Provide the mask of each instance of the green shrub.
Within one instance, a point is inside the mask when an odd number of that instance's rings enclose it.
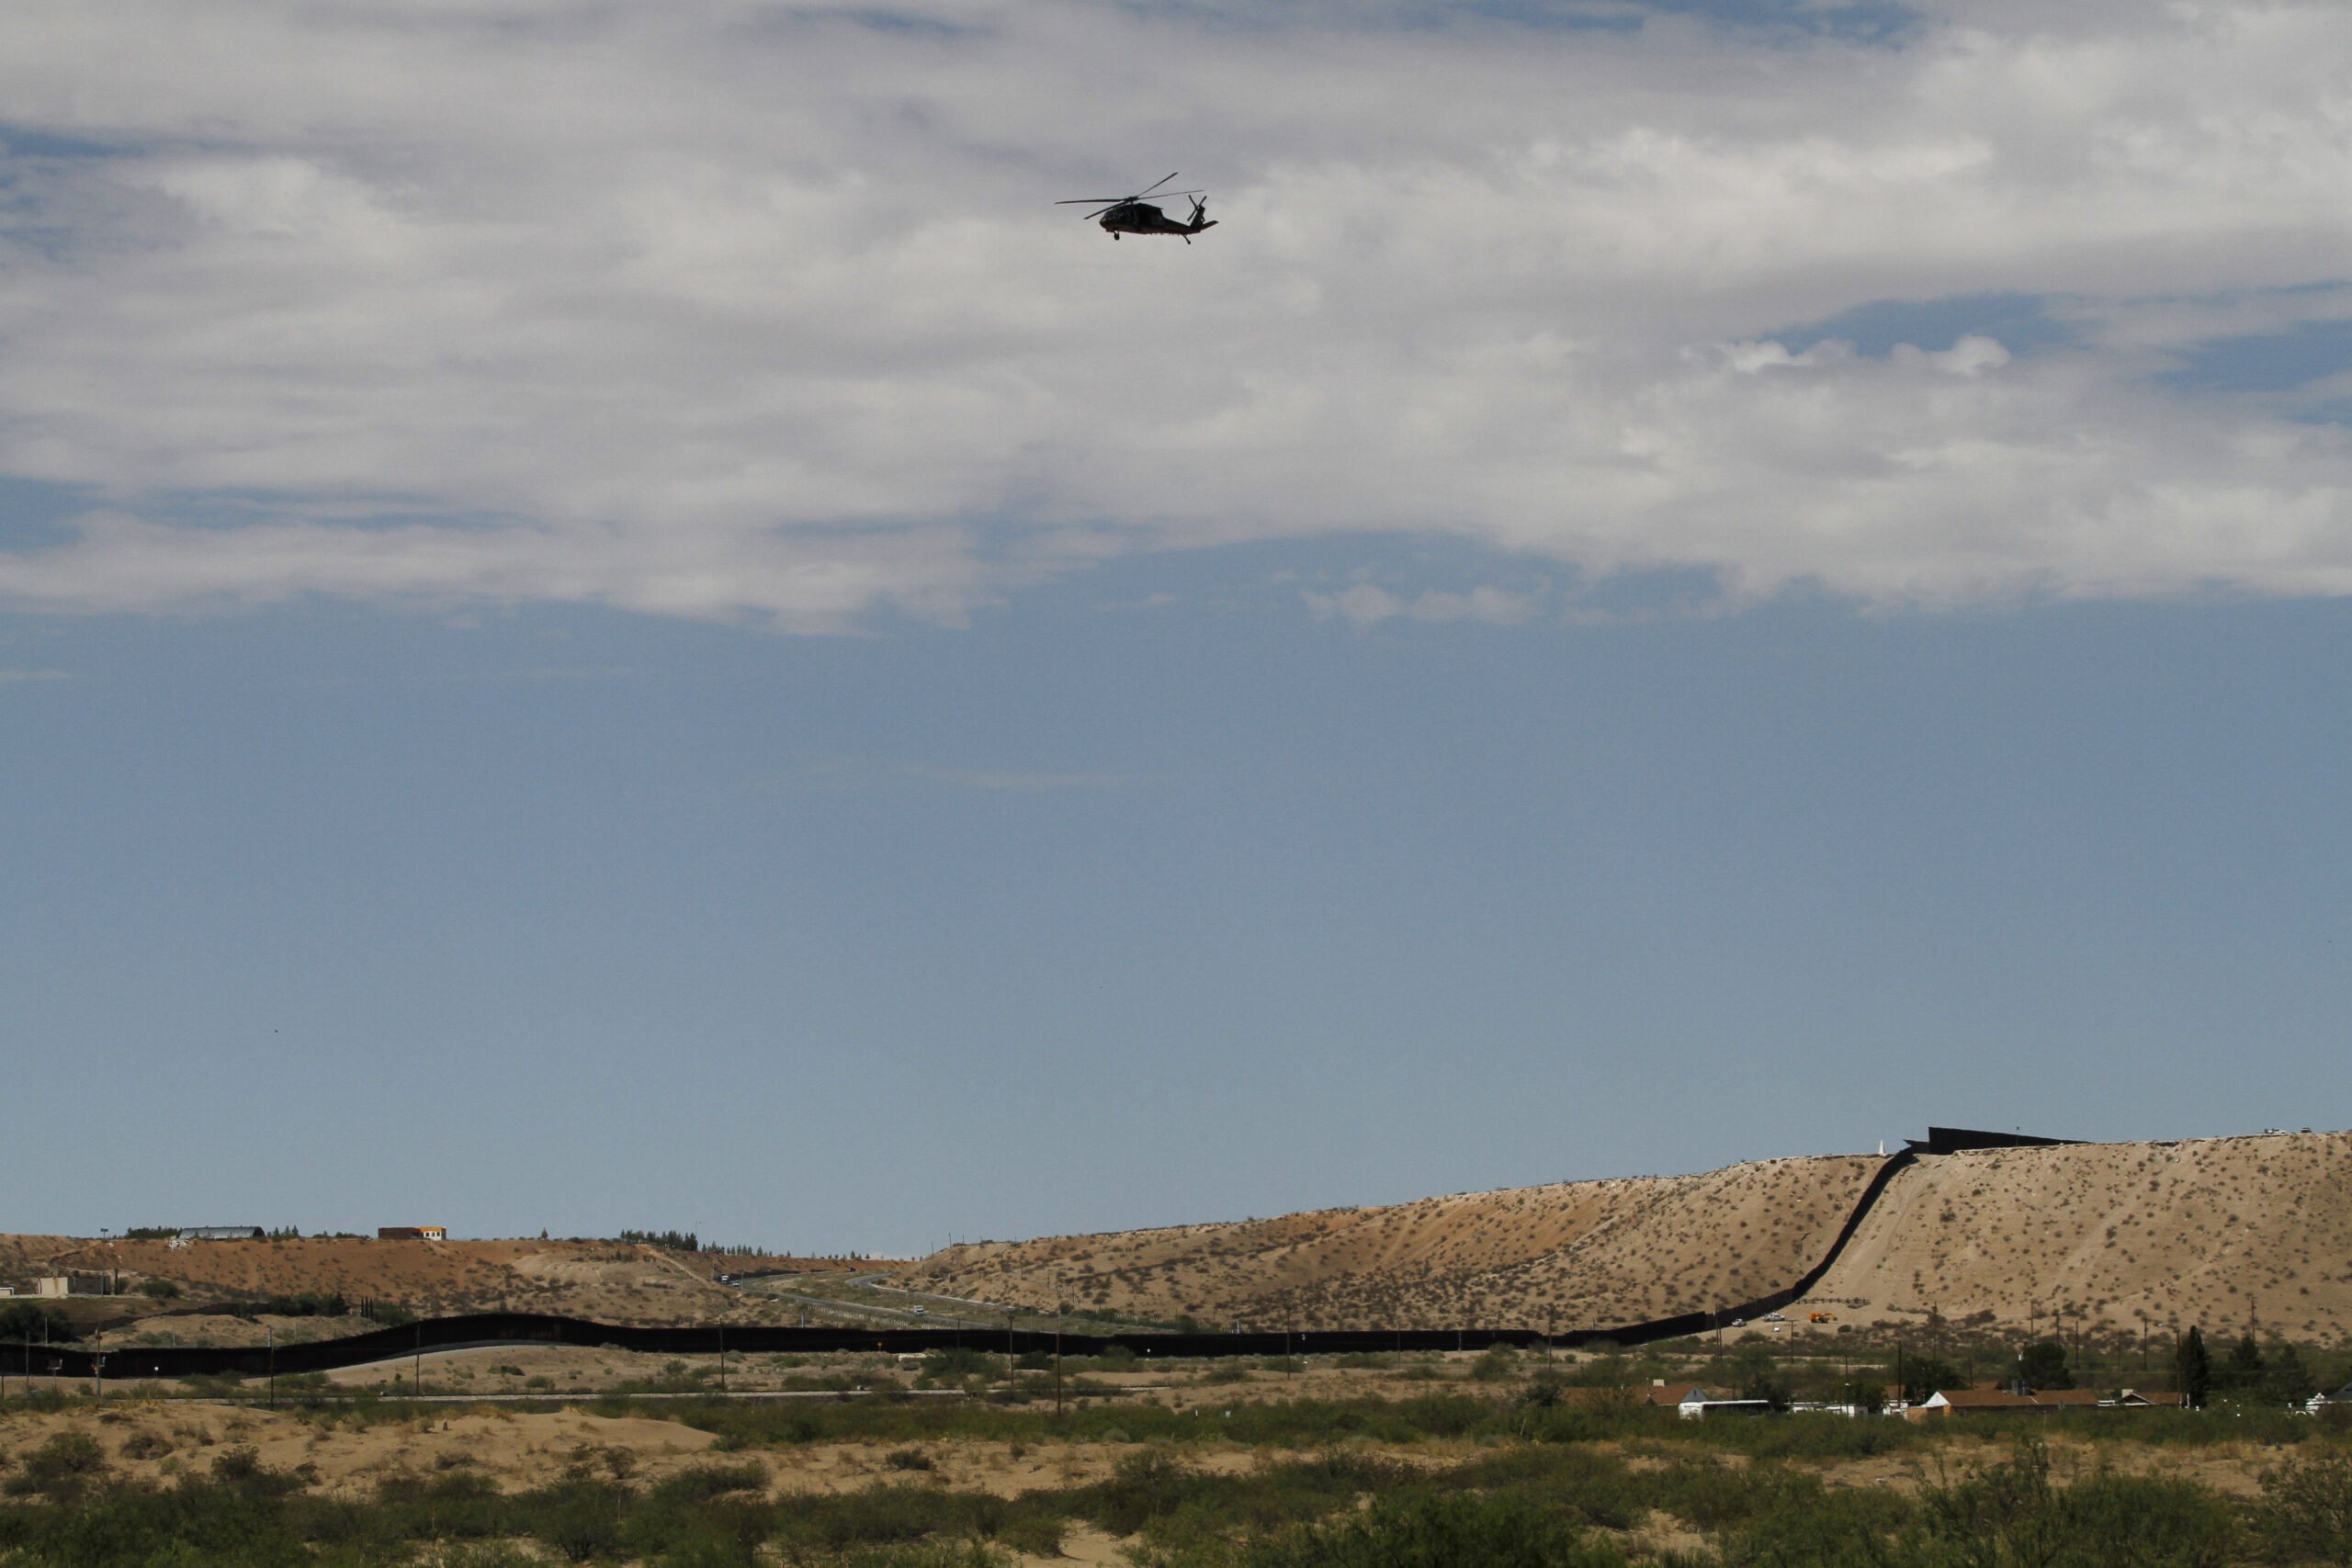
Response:
[[[1500,1449],[1438,1478],[1442,1488],[1521,1495],[1566,1510],[1586,1524],[1629,1531],[1645,1521],[1658,1489],[1654,1478],[1634,1474],[1621,1457],[1583,1445],[1560,1447],[1543,1445]]]
[[[612,1554],[621,1543],[621,1529],[628,1494],[618,1483],[586,1480],[571,1480],[518,1499],[528,1533],[551,1547],[571,1562],[583,1562]]]
[[[2062,1489],[2052,1482],[2046,1453],[2037,1439],[2020,1439],[2009,1462],[1973,1472],[1958,1483],[1922,1492],[1912,1540],[1927,1557],[1975,1568],[2003,1568],[2011,1563],[2038,1563],[2058,1568],[2217,1568],[2232,1561],[2239,1529],[2232,1505],[2210,1488],[2187,1481],[2099,1472]]]
[[[8,1478],[4,1490],[12,1496],[43,1493],[55,1501],[68,1501],[78,1496],[105,1472],[107,1466],[104,1452],[96,1439],[86,1433],[70,1430],[56,1433],[24,1457],[19,1472]]]
[[[684,1469],[664,1479],[652,1491],[656,1500],[684,1503],[701,1503],[727,1494],[743,1492],[763,1494],[770,1479],[767,1470],[755,1461],[730,1464],[703,1464]]]
[[[2263,1495],[2252,1513],[2252,1530],[2266,1557],[2277,1562],[2352,1564],[2352,1453],[2333,1447],[2309,1458],[2294,1460],[2262,1474]]]
[[[1251,1542],[1238,1557],[1243,1568],[1620,1568],[1627,1562],[1623,1550],[1606,1540],[1589,1540],[1568,1517],[1511,1496],[1475,1499],[1455,1496],[1417,1499],[1403,1505],[1381,1502],[1366,1514]]]
[[[63,1310],[30,1301],[17,1300],[0,1307],[0,1341],[62,1343],[77,1341],[82,1336]]]

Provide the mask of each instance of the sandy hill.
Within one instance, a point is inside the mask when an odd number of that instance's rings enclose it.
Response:
[[[34,1277],[74,1270],[117,1269],[136,1280],[166,1279],[182,1289],[174,1310],[311,1292],[395,1303],[424,1315],[502,1310],[559,1314],[614,1322],[662,1324],[786,1312],[781,1304],[763,1305],[711,1280],[714,1273],[762,1269],[817,1271],[871,1267],[831,1260],[685,1253],[621,1243],[515,1240],[432,1242],[320,1237],[254,1241],[205,1241],[176,1247],[166,1242],[0,1235],[0,1281],[28,1292]]]
[[[1164,1317],[1191,1314],[1207,1324],[1302,1328],[1507,1326],[1568,1329],[1651,1318],[1747,1300],[1794,1280],[1826,1252],[1880,1161],[1870,1156],[1759,1161],[1698,1175],[1623,1179],[1453,1196],[1387,1207],[1320,1211],[1261,1221],[953,1247],[926,1259],[912,1271],[948,1292],[1037,1308],[1063,1302]]]
[[[1740,1303],[1792,1283],[1824,1257],[1881,1159],[1854,1156],[1763,1161],[1697,1175],[1568,1183],[1238,1223],[951,1247],[916,1265],[910,1283],[986,1301],[1038,1308],[1059,1303],[1268,1328],[1604,1327]],[[2135,1332],[2142,1321],[2239,1327],[2250,1322],[2300,1337],[2342,1339],[2352,1327],[2352,1134],[2337,1133],[2006,1150],[1923,1157],[1895,1176],[1806,1304],[1836,1310],[1849,1325],[1942,1319],[2027,1327],[2063,1309],[2068,1325]]]
[[[1929,1157],[1895,1178],[1813,1296],[1850,1302],[1857,1318],[1921,1316],[1932,1309],[1951,1320],[1991,1313],[1996,1322],[2049,1323],[2054,1306],[2075,1321],[2123,1329],[2198,1323],[2235,1332],[2252,1324],[2298,1338],[2341,1340],[2352,1330],[2352,1134],[2330,1133],[1991,1151]]]

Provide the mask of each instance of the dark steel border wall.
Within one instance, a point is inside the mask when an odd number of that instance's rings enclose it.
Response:
[[[920,1353],[954,1348],[1090,1355],[1121,1345],[1143,1358],[1194,1358],[1484,1348],[1498,1345],[1579,1347],[1603,1341],[1631,1345],[1703,1333],[1720,1324],[1777,1311],[1800,1298],[1826,1274],[1893,1179],[1919,1157],[1916,1146],[1888,1157],[1875,1172],[1823,1258],[1791,1286],[1724,1309],[1547,1337],[1533,1331],[1495,1329],[1077,1335],[1026,1330],[874,1329],[756,1325],[639,1327],[544,1314],[501,1313],[443,1317],[347,1337],[266,1347],[215,1348],[130,1347],[103,1352],[105,1377],[131,1380],[230,1374],[247,1377],[336,1370],[437,1351],[541,1344],[621,1349],[667,1355],[742,1353],[874,1351]],[[87,1346],[0,1345],[0,1376],[94,1377],[98,1352]]]

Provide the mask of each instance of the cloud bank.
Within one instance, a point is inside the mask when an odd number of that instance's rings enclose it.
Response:
[[[26,608],[149,610],[296,597],[582,602],[827,631],[883,607],[945,620],[1029,582],[1116,555],[1329,535],[1445,534],[1588,573],[1697,567],[1742,597],[1805,584],[1891,604],[2015,595],[2352,592],[2352,375],[2326,352],[2352,318],[2352,14],[2335,5],[1944,5],[1866,38],[1626,7],[1566,8],[1532,24],[1442,10],[1393,16],[938,0],[882,11],[685,0],[652,6],[533,0],[356,6],[18,0],[0,72],[0,475],[73,487],[87,500],[63,537],[0,552],[0,600]],[[1174,166],[1222,224],[1194,243],[1106,238],[1052,200],[1137,186]],[[1523,619],[1521,602],[1363,590],[1309,603],[1346,619]],[[2199,377],[2208,344],[2277,341],[2292,376]],[[1917,342],[1824,337],[1842,314],[1912,301]],[[1980,331],[1937,301],[2007,300]]]

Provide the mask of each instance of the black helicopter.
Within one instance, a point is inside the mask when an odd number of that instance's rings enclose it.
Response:
[[[1197,191],[1160,191],[1157,188],[1178,176],[1174,172],[1140,193],[1118,198],[1073,198],[1055,205],[1092,205],[1098,202],[1108,203],[1085,216],[1100,219],[1101,227],[1117,240],[1125,233],[1173,235],[1183,237],[1189,245],[1191,236],[1216,225],[1216,220],[1205,220],[1204,193]],[[1159,207],[1148,204],[1147,196],[1159,201],[1177,197],[1193,197],[1193,211],[1189,223],[1170,220]]]

